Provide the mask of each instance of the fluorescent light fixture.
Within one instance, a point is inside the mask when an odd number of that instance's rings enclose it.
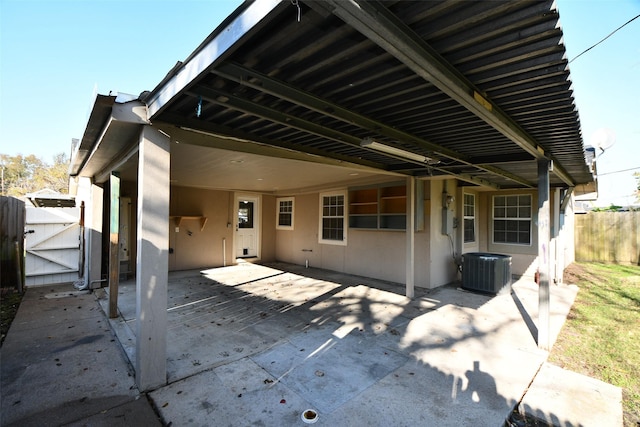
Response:
[[[416,153],[411,152],[401,149],[383,144],[375,141],[371,139],[367,138],[362,141],[360,145],[364,148],[367,148],[382,152],[398,157],[422,163],[426,163],[432,159]]]

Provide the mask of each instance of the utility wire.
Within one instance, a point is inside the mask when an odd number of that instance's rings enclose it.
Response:
[[[581,56],[606,40],[618,31],[636,19],[640,17],[640,14],[639,14],[628,21],[616,29],[601,40],[596,43],[579,54],[575,57],[569,61],[569,64],[574,61]]]
[[[640,167],[635,167],[631,168],[622,170],[615,171],[603,173],[599,173],[598,176],[602,176],[607,175],[624,172],[640,169]]]

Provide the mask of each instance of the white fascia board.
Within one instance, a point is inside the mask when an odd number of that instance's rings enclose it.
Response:
[[[116,121],[137,124],[150,124],[147,118],[148,115],[146,109],[146,105],[139,101],[131,101],[123,104],[117,103],[113,105],[111,113],[111,120]]]
[[[166,104],[188,86],[191,82],[205,71],[243,36],[280,4],[282,0],[258,0],[251,4],[214,38],[200,49],[189,61],[147,101],[149,119],[162,109]]]

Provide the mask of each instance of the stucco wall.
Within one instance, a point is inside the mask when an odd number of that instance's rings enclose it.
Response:
[[[560,232],[564,245],[564,268],[575,261],[575,207],[574,202],[575,200],[572,195],[571,198],[566,207],[564,219],[562,227],[560,228]]]
[[[443,285],[452,282],[457,279],[457,268],[454,259],[454,249],[452,246],[452,240],[460,227],[452,228],[453,234],[450,236],[443,234],[443,204],[442,200],[444,192],[455,197],[455,182],[450,180],[446,181],[439,181],[430,181],[430,216],[429,221],[431,229],[430,238],[430,287],[434,287]],[[456,216],[455,203],[452,203],[447,209],[452,211],[452,218]]]
[[[201,230],[200,221],[195,219],[184,219],[178,228],[174,218],[170,222],[169,236],[172,252],[169,256],[169,271],[209,267],[222,266],[224,260],[222,248],[224,238],[226,249],[226,261],[228,265],[234,262],[233,253],[233,193],[225,191],[207,190],[183,187],[171,186],[170,216],[202,216],[208,218],[205,227]]]
[[[275,228],[276,220],[276,211],[275,196],[262,196],[261,200],[262,204],[262,208],[261,212],[262,216],[262,222],[261,226],[262,232],[260,256],[263,261],[268,262],[276,260],[276,232]]]
[[[530,275],[532,278],[537,268],[537,253],[538,247],[535,223],[537,208],[537,191],[516,190],[516,191],[485,192],[479,193],[476,200],[478,217],[479,251],[492,253],[512,255],[512,274],[518,276]],[[495,195],[507,195],[510,194],[528,194],[532,195],[532,204],[533,220],[531,241],[531,245],[520,245],[498,244],[492,242],[493,238],[492,231],[492,197]]]
[[[476,228],[480,243],[476,245],[464,245],[464,252],[477,251],[512,255],[512,274],[518,276],[533,277],[538,268],[538,258],[537,209],[538,199],[536,190],[512,190],[514,191],[482,192],[476,194],[476,205],[477,213]],[[492,196],[504,194],[530,194],[532,198],[532,233],[530,245],[520,245],[498,244],[492,242]],[[564,267],[573,261],[573,233],[570,229],[573,224],[573,213],[570,203],[564,225],[561,227],[557,216],[559,212],[556,208],[559,202],[559,197],[554,197],[557,190],[552,189],[550,194],[551,224],[552,234],[561,231],[560,237],[551,236],[552,259],[556,250],[564,253],[564,261],[558,266],[556,275],[560,278]],[[562,261],[562,256],[558,259]]]
[[[476,188],[457,187],[455,180],[424,181],[424,195],[415,203],[424,207],[424,228],[415,233],[415,286],[433,288],[459,279],[449,237],[442,233],[442,191],[455,196],[456,200],[449,207],[455,220],[452,234],[456,258],[462,253],[479,251],[509,254],[513,256],[512,273],[518,276],[533,276],[537,268],[537,235],[535,227],[537,191],[480,191]],[[402,231],[347,229],[347,246],[318,243],[320,193],[294,195],[294,230],[276,230],[277,196],[261,195],[261,260],[268,261],[277,260],[310,266],[404,283],[406,263],[406,233]],[[201,216],[207,218],[206,227],[201,231],[199,220],[185,218],[176,231],[176,221],[171,219],[169,232],[170,244],[169,267],[170,271],[228,265],[235,263],[233,244],[235,225],[234,192],[209,190],[171,186],[170,212],[172,216]],[[534,211],[534,222],[531,245],[502,245],[492,243],[492,195],[531,194]],[[553,213],[559,213],[560,195],[551,190],[552,231],[561,234],[551,242],[553,250],[559,252],[559,263],[554,270],[555,278],[561,278],[562,268],[574,260],[572,203],[568,204],[564,225],[559,223]],[[465,191],[476,195],[476,244],[463,244],[463,221],[462,196]],[[131,268],[135,270],[135,256],[137,195],[135,183],[122,182],[122,196],[131,198]],[[226,244],[226,258],[222,253],[223,239]]]
[[[307,262],[311,266],[386,280],[401,283],[405,283],[406,257],[406,233],[402,231],[347,229],[347,245],[320,244],[318,240],[319,226],[319,193],[294,196],[294,230],[276,230],[276,258],[281,261],[303,265]],[[450,255],[445,255],[452,266],[447,272],[431,275],[431,267],[442,268],[443,262],[438,261],[434,264],[430,262],[429,221],[429,211],[425,211],[426,218],[425,229],[415,233],[415,285],[419,287],[433,287],[442,285],[455,279],[455,266],[451,261]],[[424,199],[430,197],[428,187],[432,184],[426,182]],[[422,200],[415,201],[428,207],[429,203]],[[448,239],[444,236],[446,247],[450,247]]]
[[[137,198],[137,183],[135,182],[122,180],[121,185],[121,191],[120,195],[121,199],[128,198],[130,203],[130,207],[129,211],[130,215],[129,222],[129,231],[130,235],[129,240],[129,253],[128,272],[134,274],[136,271],[137,247],[137,230],[136,221],[138,201]],[[107,243],[109,238],[108,233],[106,233]],[[108,254],[108,243],[105,248]]]
[[[235,263],[233,244],[235,226],[234,193],[229,191],[209,190],[176,186],[171,186],[170,216],[174,217],[169,222],[169,271],[216,267]],[[271,261],[276,260],[275,211],[275,197],[271,196],[261,196],[262,235],[260,252],[262,260]],[[122,182],[122,197],[131,197],[131,225],[130,229],[131,249],[131,268],[135,270],[136,230],[137,195],[135,183]],[[205,217],[207,220],[203,230],[199,219],[182,219],[178,228],[175,217],[190,216]],[[226,251],[226,256],[223,255],[223,246]]]

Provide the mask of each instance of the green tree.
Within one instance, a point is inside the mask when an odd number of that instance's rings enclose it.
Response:
[[[69,160],[66,154],[61,153],[54,156],[53,163],[49,165],[33,154],[25,156],[21,155],[11,156],[0,153],[0,164],[2,176],[2,195],[20,197],[32,192],[47,188],[62,193],[67,193],[68,189],[68,177],[67,172],[69,165]]]
[[[34,190],[46,188],[65,194],[68,192],[69,180],[68,172],[69,166],[69,160],[66,154],[62,153],[59,153],[54,156],[52,164],[45,167],[37,169],[34,176],[34,180],[38,188]]]

